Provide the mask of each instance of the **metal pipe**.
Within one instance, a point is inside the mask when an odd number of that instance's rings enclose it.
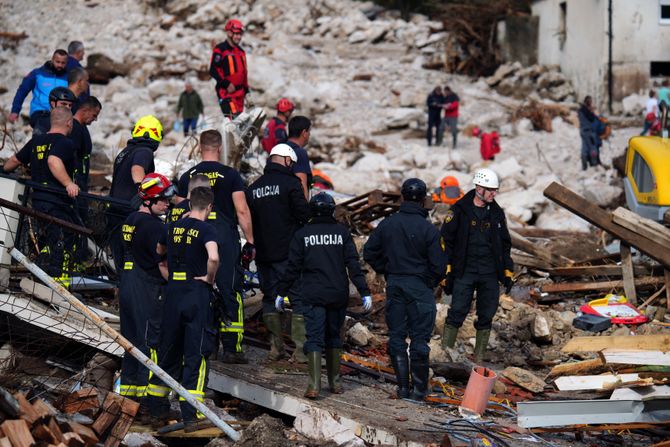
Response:
[[[99,328],[123,348],[126,352],[134,357],[155,374],[168,386],[209,419],[213,424],[224,432],[232,441],[237,441],[240,437],[239,433],[223,421],[211,410],[202,403],[198,401],[174,379],[118,332],[112,328],[102,319],[76,298],[67,290],[32,262],[16,248],[11,248],[10,255],[23,265],[32,273],[86,316]]]
[[[92,230],[52,216],[46,213],[41,212],[28,207],[22,206],[10,201],[0,198],[0,206],[18,212],[47,222],[56,224],[62,227],[82,235],[89,236],[93,234]]]

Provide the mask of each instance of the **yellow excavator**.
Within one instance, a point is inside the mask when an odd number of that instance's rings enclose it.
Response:
[[[659,106],[660,114],[660,136],[636,136],[630,139],[626,155],[624,188],[627,205],[630,210],[644,217],[666,223],[670,223],[670,139],[668,135],[667,121],[669,109],[663,100]]]

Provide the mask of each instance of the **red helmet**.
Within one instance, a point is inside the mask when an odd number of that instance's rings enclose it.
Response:
[[[285,98],[281,98],[277,103],[276,108],[278,112],[285,113],[294,110],[295,107],[293,103],[289,100]]]
[[[472,136],[477,137],[482,133],[481,129],[477,127],[474,127],[472,130]]]
[[[234,19],[230,19],[226,24],[224,29],[227,31],[243,33],[244,31],[244,27],[242,23],[238,20]]]
[[[171,181],[164,175],[156,173],[150,173],[145,176],[138,189],[138,195],[141,200],[147,200],[163,198],[171,198],[175,193],[175,189]]]

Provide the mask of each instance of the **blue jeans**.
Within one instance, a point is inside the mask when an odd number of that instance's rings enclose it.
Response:
[[[432,291],[421,278],[410,276],[389,275],[387,279],[387,294],[385,314],[389,337],[388,347],[390,356],[406,355],[407,347],[406,339],[408,335],[411,340],[409,348],[411,359],[419,359],[427,357],[430,351],[428,344],[432,335],[436,314],[436,303]]]
[[[183,129],[184,135],[188,135],[189,129],[191,129],[192,133],[195,133],[197,125],[198,120],[197,116],[196,118],[184,118],[183,121]]]

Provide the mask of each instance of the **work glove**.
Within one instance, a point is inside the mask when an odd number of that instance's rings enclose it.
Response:
[[[275,299],[275,307],[278,311],[279,312],[283,312],[284,310],[284,305],[285,297],[280,296],[278,295]]]
[[[249,242],[245,242],[243,246],[241,251],[242,265],[247,269],[248,269],[251,261],[255,258],[256,250],[255,245]]]
[[[363,308],[365,312],[369,312],[371,310],[372,304],[372,300],[371,296],[367,295],[362,297],[363,307]]]
[[[454,286],[454,281],[453,274],[449,272],[444,279],[441,284],[444,292],[447,295],[452,295]]]
[[[512,277],[505,277],[503,284],[505,288],[505,294],[509,294],[510,293],[514,283]]]

